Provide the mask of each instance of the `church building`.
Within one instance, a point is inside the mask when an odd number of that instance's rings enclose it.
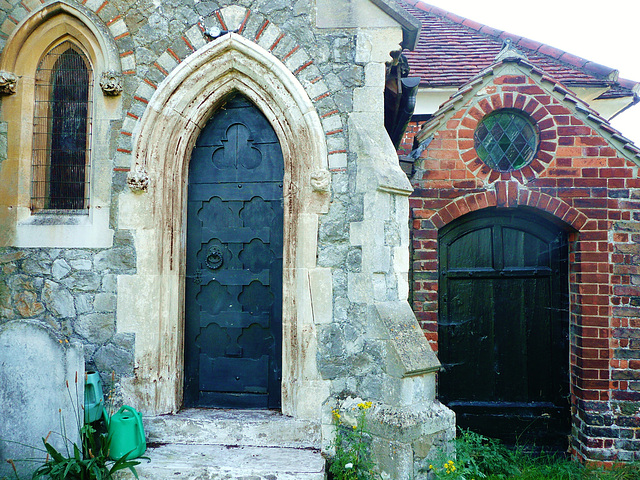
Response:
[[[332,452],[334,412],[367,401],[371,448],[383,479],[423,479],[431,457],[455,436],[456,423],[511,441],[514,433],[526,429],[539,446],[566,449],[577,459],[609,462],[639,460],[640,348],[638,249],[639,149],[609,125],[609,118],[638,102],[638,84],[617,78],[617,72],[531,41],[486,27],[415,0],[0,0],[0,386],[0,402],[10,406],[0,417],[0,436],[23,430],[27,420],[55,431],[58,407],[38,400],[59,389],[78,371],[98,371],[119,402],[142,412],[152,463],[140,466],[141,478],[192,478],[160,460],[232,445],[259,458],[278,447],[297,458],[298,478],[325,479],[323,452]],[[242,467],[220,463],[202,466],[203,479]],[[255,461],[242,474],[270,479]],[[15,454],[0,443],[1,462]],[[23,443],[46,436],[47,431],[20,438]],[[38,413],[24,420],[24,408]]]

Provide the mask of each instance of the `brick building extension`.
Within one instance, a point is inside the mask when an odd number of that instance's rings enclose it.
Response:
[[[608,113],[598,105],[615,98],[631,106],[637,100],[635,83],[618,79],[614,71],[532,41],[494,30],[419,2],[411,12],[423,21],[422,46],[408,54],[413,74],[423,75],[423,88],[459,86],[459,90],[433,114],[410,126],[401,156],[413,147],[420,156],[415,161],[411,178],[415,189],[411,201],[413,248],[413,310],[444,367],[441,384],[447,375],[464,380],[465,374],[452,374],[464,354],[455,349],[473,349],[486,340],[469,324],[487,322],[487,303],[503,301],[505,291],[512,295],[506,300],[524,315],[522,326],[530,337],[543,313],[535,311],[539,287],[551,296],[560,295],[560,314],[547,322],[559,321],[555,339],[549,331],[542,334],[543,341],[567,343],[559,358],[539,345],[536,350],[529,340],[514,346],[509,368],[521,361],[530,387],[537,368],[543,368],[548,378],[566,372],[567,428],[570,452],[578,458],[606,462],[640,460],[640,212],[639,149],[608,124]],[[539,273],[542,263],[527,273],[527,252],[501,252],[484,263],[480,230],[495,228],[488,238],[489,248],[501,249],[491,242],[507,242],[508,234],[495,234],[513,227],[514,218],[530,224],[534,235],[545,228],[556,229],[565,240],[567,249],[559,255],[560,288],[552,282],[543,287],[522,278]],[[489,166],[479,127],[500,112],[523,118],[533,129],[534,144],[528,161],[524,153],[520,163]],[[488,364],[497,370],[474,380],[476,384],[499,382],[502,355],[499,329],[506,330],[512,343],[520,339],[508,323],[492,325],[485,333],[491,337],[487,353],[493,359]],[[441,387],[440,398],[457,410],[459,423],[474,425],[475,412],[459,405],[484,403],[482,394],[464,393],[455,386]],[[533,393],[510,395],[498,387],[493,393],[507,410],[544,402]],[[440,35],[441,46],[462,53],[459,58],[446,55],[439,67],[429,64],[438,48],[425,34]],[[467,237],[462,257],[455,257],[453,244],[470,232],[479,235]],[[465,327],[479,335],[467,345],[458,343]],[[601,96],[585,101],[584,89],[603,87]],[[504,277],[514,276],[510,289],[497,293]],[[541,430],[554,429],[553,420],[542,424]],[[541,415],[548,419],[556,414],[550,411]],[[456,329],[457,341],[447,338]],[[505,39],[511,44],[499,53]],[[440,77],[435,72],[452,72]],[[457,40],[447,43],[446,35]],[[533,247],[524,240],[525,250]],[[526,228],[518,234],[527,237]],[[510,265],[507,256],[516,258]]]

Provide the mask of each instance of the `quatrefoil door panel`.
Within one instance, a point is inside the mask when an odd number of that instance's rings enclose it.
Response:
[[[281,149],[274,131],[262,113],[244,97],[237,95],[224,104],[205,126],[193,150],[189,171],[187,226],[187,251],[185,293],[185,406],[195,407],[248,408],[279,408],[280,402],[282,331],[282,291],[283,207],[282,184],[284,168]]]

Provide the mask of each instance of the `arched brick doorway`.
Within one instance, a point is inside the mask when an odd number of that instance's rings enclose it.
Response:
[[[464,215],[439,230],[439,320],[438,329],[439,357],[443,365],[439,380],[439,398],[457,413],[458,425],[510,443],[525,443],[555,449],[565,449],[570,426],[569,379],[568,245],[567,232],[561,226],[525,209],[504,209],[490,208]]]

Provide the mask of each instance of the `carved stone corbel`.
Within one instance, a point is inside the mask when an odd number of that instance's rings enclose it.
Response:
[[[18,78],[15,74],[5,71],[0,71],[0,95],[11,95],[16,93],[17,82]]]
[[[140,165],[136,164],[134,168],[130,171],[127,177],[127,182],[132,192],[137,193],[145,192],[148,188],[149,182],[149,177],[144,167]]]
[[[311,175],[310,181],[311,185],[313,191],[325,193],[329,191],[330,184],[331,180],[331,175],[329,171],[325,170],[315,170]]]
[[[103,91],[104,95],[109,96],[117,96],[121,94],[123,89],[122,82],[122,74],[114,71],[104,71],[101,76],[100,85]]]

